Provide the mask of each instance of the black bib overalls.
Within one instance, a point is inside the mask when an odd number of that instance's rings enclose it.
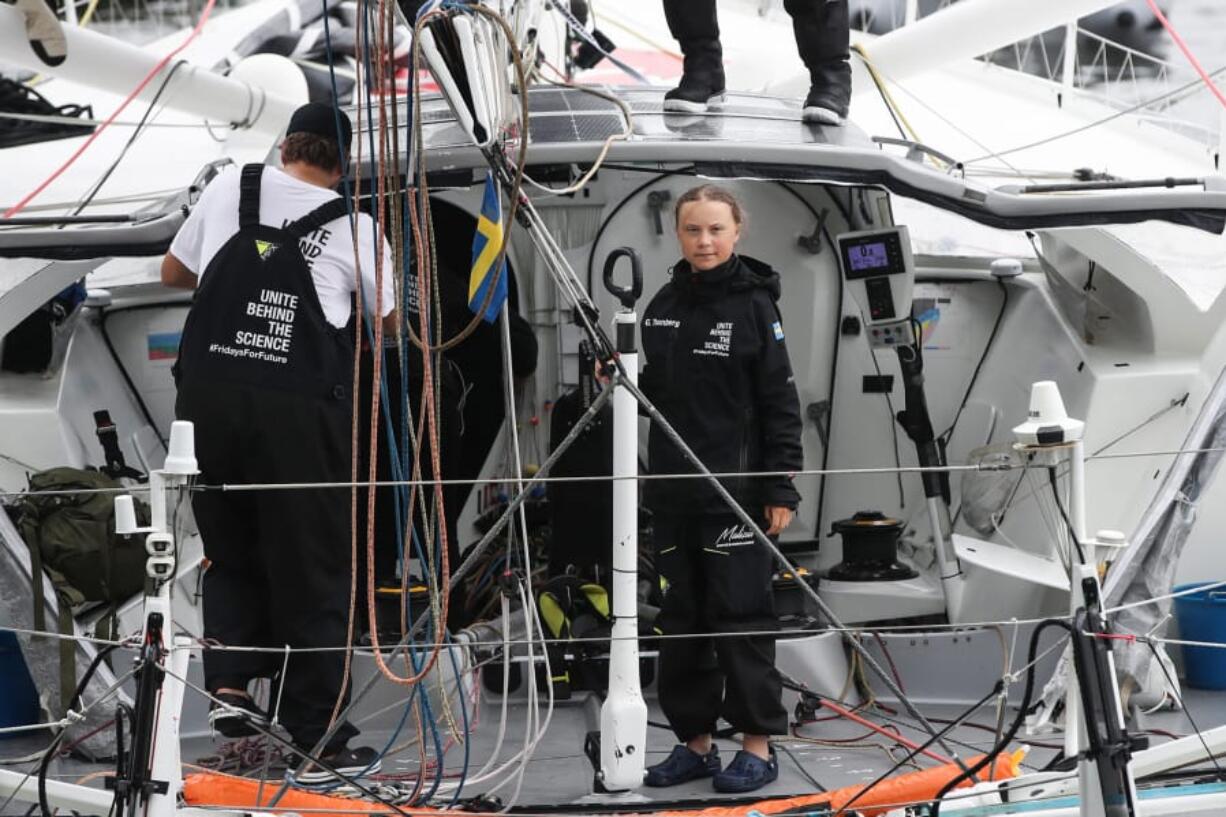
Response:
[[[194,422],[202,484],[345,482],[350,474],[352,343],[347,332],[326,322],[311,274],[299,248],[299,238],[346,213],[344,200],[337,198],[282,228],[259,224],[261,165],[248,165],[242,170],[239,230],[208,263],[184,328],[177,367],[177,417]],[[240,492],[204,491],[193,494],[193,506],[209,564],[203,579],[204,637],[229,645],[336,647],[346,644],[350,587],[350,492],[334,488]],[[326,729],[344,679],[344,655],[340,651],[292,653],[284,680],[279,717],[297,745],[311,748]],[[284,654],[205,651],[204,664],[207,689],[245,688],[252,678],[279,675]],[[357,731],[345,724],[328,749],[341,748]]]

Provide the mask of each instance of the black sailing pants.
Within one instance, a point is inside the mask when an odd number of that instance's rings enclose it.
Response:
[[[792,20],[799,56],[810,73],[813,83],[849,93],[851,74],[849,62],[849,23],[848,0],[785,0],[784,5]],[[722,79],[722,52],[716,5],[716,0],[662,0],[670,31],[679,44],[685,56],[685,72],[703,75],[710,71]]]
[[[332,488],[240,492],[206,491],[193,493],[193,508],[209,564],[203,579],[204,635],[225,644],[284,648],[342,647],[346,644],[351,576],[350,490]],[[203,484],[347,481],[350,477],[350,398],[322,399],[228,384],[184,383],[177,394],[176,416],[195,423],[196,450]],[[283,680],[274,679],[273,690],[283,688],[278,717],[297,745],[310,749],[325,733],[344,679],[344,654],[338,651],[291,653]],[[252,678],[279,676],[284,659],[283,653],[204,651],[205,683],[210,692],[225,687],[244,689]],[[326,755],[344,746],[358,731],[346,722],[327,746]]]
[[[654,524],[658,571],[667,584],[657,626],[665,636],[695,634],[694,638],[660,638],[658,696],[664,713],[681,743],[713,731],[720,715],[743,734],[786,735],[789,717],[781,702],[782,680],[775,666],[775,639],[774,635],[724,636],[711,637],[707,634],[768,631],[776,629],[771,582],[772,564],[771,554],[754,540],[752,533],[731,514],[669,514],[656,512]]]

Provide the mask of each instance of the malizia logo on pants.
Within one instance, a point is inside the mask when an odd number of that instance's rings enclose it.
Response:
[[[719,548],[730,548],[751,545],[755,539],[753,531],[747,526],[739,524],[724,529],[717,538],[714,547]]]

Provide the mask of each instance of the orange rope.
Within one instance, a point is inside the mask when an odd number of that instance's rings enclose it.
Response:
[[[449,594],[444,593],[441,603],[441,613],[435,617],[434,635],[429,655],[419,671],[399,676],[385,662],[380,647],[374,597],[375,491],[369,491],[367,498],[367,605],[371,642],[380,673],[391,682],[404,686],[415,684],[431,671],[439,658],[445,638]],[[429,342],[423,344],[423,397],[421,409],[428,421],[434,501],[437,516],[442,566],[439,583],[445,587],[449,579],[446,525],[441,523],[445,513],[441,482],[441,460],[438,450],[438,433]],[[374,330],[370,427],[370,448],[369,481],[376,481],[377,431],[381,393],[378,387],[382,376],[382,322],[377,320]],[[419,273],[418,286],[420,299],[418,312],[421,337],[426,337],[429,317],[427,276]],[[376,189],[380,206],[385,199],[386,142],[381,138]],[[382,293],[381,253],[376,265],[376,312],[381,315]],[[381,98],[379,108],[379,125],[381,133],[386,133],[385,103]],[[375,59],[375,87],[381,87],[383,62]],[[377,15],[386,14],[385,0],[379,0]],[[381,39],[384,28],[378,24],[375,29]],[[387,53],[387,49],[377,49],[377,55]]]

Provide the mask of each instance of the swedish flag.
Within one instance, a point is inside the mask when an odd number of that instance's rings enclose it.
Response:
[[[503,223],[500,188],[492,174],[487,172],[482,205],[473,244],[468,300],[470,309],[476,314],[482,305],[494,275],[494,265],[503,241]],[[493,323],[497,319],[508,292],[506,264],[504,258],[494,294],[482,317],[486,322]]]

